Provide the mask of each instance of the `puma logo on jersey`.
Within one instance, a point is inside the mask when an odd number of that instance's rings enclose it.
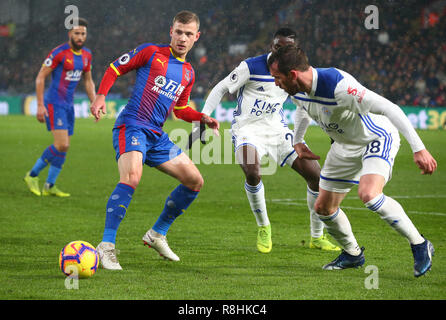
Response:
[[[168,62],[167,61],[163,61],[158,58],[155,60],[160,63],[161,63],[161,64],[163,67],[164,69],[164,63]]]

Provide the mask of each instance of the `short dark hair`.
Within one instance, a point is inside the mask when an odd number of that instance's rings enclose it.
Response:
[[[182,23],[183,24],[187,24],[195,21],[199,30],[200,25],[200,21],[198,15],[192,12],[187,10],[183,10],[183,11],[178,12],[173,19],[172,25],[176,22]]]
[[[292,45],[287,45],[280,48],[275,52],[272,53],[268,60],[268,65],[270,68],[272,64],[277,61],[278,63],[278,70],[282,73],[286,75],[292,70],[306,71],[310,67],[307,56],[303,50],[299,47]]]
[[[283,28],[279,28],[275,33],[273,38],[280,36],[293,39],[296,43],[297,41],[297,36],[296,32],[292,29],[288,27],[281,27]]]
[[[73,21],[73,27],[76,26],[83,26],[87,28],[88,26],[88,21],[86,19],[82,18],[75,18]]]

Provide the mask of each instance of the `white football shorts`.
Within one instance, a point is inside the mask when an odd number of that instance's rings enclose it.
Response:
[[[279,131],[275,130],[270,130],[264,127],[255,129],[255,131],[251,125],[250,129],[246,129],[236,130],[232,130],[232,139],[234,146],[234,151],[237,155],[237,152],[242,146],[247,145],[253,146],[256,150],[260,160],[265,156],[269,157],[282,167],[287,163],[290,167],[297,157],[297,155],[293,147],[293,132],[289,129],[285,127]]]
[[[360,177],[367,174],[378,174],[385,178],[386,184],[391,178],[393,165],[400,146],[400,138],[398,133],[391,133],[386,136],[371,142],[366,146],[349,145],[341,144],[334,142],[329,151],[321,171],[320,182],[320,187],[325,190],[340,193],[346,193],[350,191],[353,186],[359,184]]]

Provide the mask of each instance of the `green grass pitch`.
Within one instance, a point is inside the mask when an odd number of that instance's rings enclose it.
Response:
[[[244,177],[237,164],[197,164],[205,180],[205,184],[198,198],[172,226],[168,235],[170,247],[182,258],[178,263],[163,261],[154,250],[143,247],[141,237],[154,223],[162,209],[166,196],[178,185],[177,181],[149,167],[145,167],[142,180],[118,232],[117,242],[122,273],[100,269],[92,278],[80,281],[78,290],[68,290],[65,286],[65,277],[58,267],[58,255],[63,246],[72,240],[84,240],[96,245],[100,242],[104,224],[106,203],[119,178],[112,145],[112,120],[105,119],[96,124],[92,119],[78,119],[65,165],[57,183],[60,188],[72,194],[68,199],[35,197],[26,188],[22,178],[52,139],[50,133],[32,117],[3,115],[0,119],[0,238],[0,296],[1,300],[80,299],[208,300],[237,300],[378,299],[417,299],[444,300],[446,296],[446,241],[444,235],[446,231],[446,170],[446,131],[419,131],[421,137],[439,164],[437,172],[432,176],[422,176],[413,161],[410,149],[404,139],[394,167],[393,177],[384,192],[399,201],[422,234],[432,241],[436,250],[431,271],[424,277],[414,279],[412,255],[408,243],[375,214],[367,210],[358,198],[355,186],[342,205],[360,245],[365,247],[366,262],[364,268],[353,270],[325,271],[320,268],[338,254],[309,249],[309,216],[305,201],[306,191],[305,181],[287,167],[278,169],[276,174],[263,177],[273,237],[273,251],[269,254],[259,254],[256,249],[256,225],[243,189]],[[322,162],[329,147],[329,139],[319,128],[311,127],[306,138],[313,151],[322,156]],[[168,121],[164,129],[169,133],[176,128],[192,129],[190,124],[178,121]],[[41,175],[41,183],[46,179],[46,168]],[[370,276],[377,276],[370,289]],[[177,141],[182,148],[186,141]]]

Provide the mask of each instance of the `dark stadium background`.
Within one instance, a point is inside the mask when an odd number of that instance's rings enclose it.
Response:
[[[42,62],[50,50],[67,39],[67,33],[64,27],[65,7],[70,4],[78,6],[80,15],[89,21],[87,45],[93,52],[93,74],[97,87],[108,64],[123,53],[145,42],[168,43],[171,20],[178,10],[188,9],[197,12],[201,20],[201,38],[187,58],[195,68],[197,79],[192,95],[192,99],[202,99],[216,83],[224,77],[245,58],[267,52],[272,33],[280,26],[292,26],[298,33],[301,45],[308,53],[311,65],[320,67],[335,66],[352,74],[363,84],[398,104],[427,107],[446,106],[446,28],[445,1],[390,1],[326,1],[244,0],[240,1],[189,0],[185,2],[167,0],[163,1],[135,0],[131,1],[53,0],[0,0],[0,95],[25,95],[34,93],[34,80]],[[130,94],[135,75],[129,75],[120,79],[111,90],[114,98],[127,98]],[[372,4],[379,8],[379,30],[367,30],[364,25],[367,15],[363,9]],[[78,97],[84,95],[83,90],[77,90]],[[235,97],[228,96],[229,101]]]

